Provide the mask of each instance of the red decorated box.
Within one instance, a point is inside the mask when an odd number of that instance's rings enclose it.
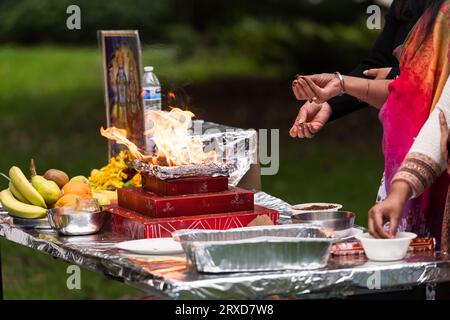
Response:
[[[192,194],[209,193],[226,191],[228,188],[228,177],[190,177],[173,179],[161,180],[150,174],[142,174],[142,188],[148,191],[161,195],[181,195]]]
[[[253,192],[238,188],[233,188],[223,192],[186,195],[168,196],[162,196],[146,191],[141,188],[122,188],[118,190],[118,205],[123,208],[128,209],[153,218],[161,218],[213,214],[227,212],[233,212],[254,210],[254,196]]]
[[[279,214],[277,211],[258,206],[252,211],[240,212],[198,216],[167,218],[150,218],[120,207],[110,207],[107,211],[111,213],[108,225],[109,230],[115,232],[133,239],[152,238],[171,237],[172,232],[177,230],[190,229],[224,230],[249,226],[276,224],[278,223]]]

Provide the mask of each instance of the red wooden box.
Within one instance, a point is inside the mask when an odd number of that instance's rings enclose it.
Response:
[[[161,195],[178,195],[193,194],[219,192],[226,191],[228,188],[228,177],[192,177],[182,178],[163,180],[159,179],[152,175],[148,174],[142,174],[142,188],[148,191]]]
[[[105,211],[111,212],[111,215],[107,228],[112,231],[133,239],[152,238],[170,237],[173,231],[185,229],[195,229],[224,230],[249,226],[249,225],[259,225],[255,219],[261,220],[266,220],[270,219],[271,223],[278,224],[279,212],[256,205],[254,211],[216,214],[212,215],[197,216],[156,219],[147,217],[126,209],[118,207],[111,207]]]
[[[172,196],[162,196],[146,191],[141,188],[123,188],[118,190],[118,205],[123,208],[128,209],[155,218],[161,218],[186,216],[221,213],[226,212],[233,212],[254,210],[254,193],[237,187],[223,192]]]

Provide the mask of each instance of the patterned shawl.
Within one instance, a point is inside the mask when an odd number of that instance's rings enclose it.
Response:
[[[390,94],[380,113],[380,119],[383,125],[384,132],[383,139],[383,151],[385,159],[385,191],[388,192],[393,177],[400,166],[419,132],[437,103],[440,97],[450,72],[450,1],[445,1],[440,10],[433,27],[431,35],[423,42],[426,23],[430,13],[426,12],[413,29],[405,43],[400,62],[401,75],[389,85]],[[439,238],[442,219],[449,182],[448,175],[442,175],[442,177],[417,198],[410,200],[405,209],[404,218],[399,228],[415,232],[422,236],[432,235]]]

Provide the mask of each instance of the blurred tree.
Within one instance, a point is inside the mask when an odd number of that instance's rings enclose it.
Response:
[[[0,4],[0,41],[4,42],[27,43],[50,42],[81,43],[95,43],[96,39],[95,33],[96,29],[140,29],[143,41],[162,42],[170,39],[171,32],[167,32],[172,25],[184,26],[201,34],[208,34],[209,30],[219,27],[223,28],[232,27],[246,19],[251,18],[258,21],[270,21],[287,22],[307,19],[323,26],[333,26],[337,24],[353,25],[358,22],[365,13],[365,7],[372,1],[360,0],[318,0],[285,0],[281,1],[275,0],[244,1],[240,0],[217,1],[203,0],[136,0],[132,1],[116,0],[2,0]],[[65,23],[67,18],[66,9],[71,3],[80,6],[82,14],[82,29],[78,31],[68,31]]]
[[[340,67],[349,68],[366,53],[378,32],[370,32],[365,26],[366,7],[374,1],[362,0],[282,0],[255,0],[249,1],[235,0],[221,1],[199,0],[136,0],[132,1],[116,0],[5,0],[0,2],[0,42],[5,43],[35,44],[41,43],[97,45],[96,31],[100,29],[138,29],[143,45],[164,44],[176,48],[178,58],[185,58],[203,52],[219,51],[250,57],[266,67],[284,71],[303,66],[303,72],[313,71],[305,69],[303,61],[308,60],[310,66],[319,65],[325,69],[333,67],[336,60],[340,61]],[[81,30],[67,30],[66,25],[66,7],[74,3],[81,8]],[[336,59],[328,59],[331,55]]]
[[[94,1],[88,0],[21,0],[17,1],[11,0],[3,0],[0,4],[0,41],[4,42],[27,43],[25,44],[47,42],[96,44],[96,30],[103,29],[138,29],[149,38],[159,41],[163,39],[162,35],[163,26],[172,21],[171,1],[159,1],[137,0],[130,2],[119,0],[98,0]],[[66,24],[67,15],[66,8],[74,3],[81,8],[81,30],[72,31],[67,29]]]

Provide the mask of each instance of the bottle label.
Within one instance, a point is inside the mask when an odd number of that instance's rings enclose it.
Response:
[[[155,88],[147,87],[143,89],[143,91],[142,95],[144,100],[161,100],[161,89],[159,88]]]

